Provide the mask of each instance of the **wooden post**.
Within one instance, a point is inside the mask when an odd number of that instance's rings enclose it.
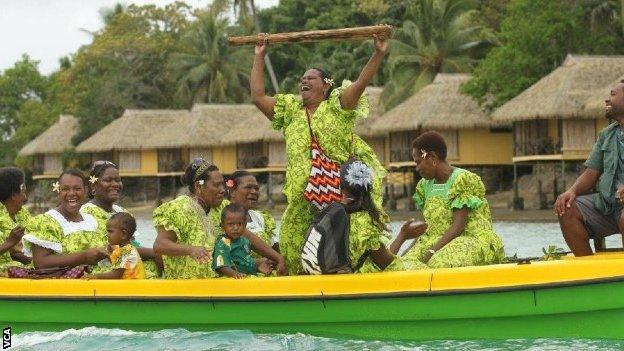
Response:
[[[362,40],[371,39],[373,35],[377,35],[381,38],[387,39],[391,37],[393,32],[393,27],[389,25],[377,25],[375,26],[323,30],[270,34],[263,33],[256,35],[232,37],[228,38],[229,45],[234,46],[251,45],[255,45],[259,42],[265,41],[269,44],[284,43],[313,42],[317,41],[338,40]]]

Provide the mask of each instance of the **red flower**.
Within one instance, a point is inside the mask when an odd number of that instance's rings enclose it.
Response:
[[[229,188],[233,188],[235,185],[235,183],[233,179],[228,179],[225,184]]]

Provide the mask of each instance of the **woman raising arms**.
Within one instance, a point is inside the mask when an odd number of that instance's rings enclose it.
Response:
[[[333,162],[343,163],[351,156],[355,156],[373,170],[375,176],[371,196],[383,222],[387,222],[387,215],[382,211],[381,182],[386,172],[370,147],[353,132],[356,117],[365,118],[369,112],[368,100],[362,94],[378,69],[388,47],[388,42],[375,36],[375,51],[355,82],[345,81],[340,88],[333,89],[333,81],[329,75],[320,69],[312,68],[306,71],[300,79],[298,96],[290,94],[279,94],[273,97],[266,96],[264,86],[263,59],[267,49],[266,42],[257,45],[250,80],[251,95],[254,103],[272,122],[274,128],[284,133],[288,163],[284,191],[288,201],[288,205],[282,218],[280,234],[280,251],[284,256],[291,274],[297,274],[301,268],[300,255],[304,236],[317,208],[304,197],[312,165],[312,157],[311,146],[313,138]],[[352,215],[350,235],[353,245],[363,248],[375,249],[381,246],[380,240],[384,232],[370,220],[370,216],[361,212]]]

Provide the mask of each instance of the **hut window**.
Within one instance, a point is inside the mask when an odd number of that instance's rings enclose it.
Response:
[[[262,142],[258,142],[254,143],[250,143],[242,144],[237,145],[237,167],[241,169],[256,168],[262,168],[267,166],[268,162],[268,158],[264,152],[264,146]]]
[[[184,162],[182,158],[182,153],[181,149],[159,149],[158,152],[158,172],[169,172],[184,171]]]
[[[410,161],[412,160],[411,149],[411,144],[413,140],[417,137],[417,131],[404,131],[400,132],[395,132],[390,134],[390,162],[397,162]]]
[[[285,166],[287,163],[286,159],[285,146],[285,142],[270,142],[269,145],[269,165],[274,166]]]
[[[436,130],[444,139],[447,145],[447,159],[454,160],[460,159],[459,158],[458,135],[458,130]]]
[[[45,156],[44,154],[43,167],[44,173],[56,173],[61,172],[63,167],[62,166],[61,158],[59,154],[46,154]]]
[[[557,143],[548,134],[548,120],[533,120],[531,121],[514,122],[514,155],[517,156],[554,154],[558,148]]]
[[[596,132],[594,120],[564,120],[562,128],[562,143],[563,141],[562,149],[571,151],[578,150],[591,150],[596,139],[595,138]]]
[[[140,170],[141,166],[141,155],[140,151],[124,151],[119,153],[119,166],[120,170],[127,171],[136,171]]]
[[[189,160],[193,160],[196,158],[202,158],[207,161],[212,162],[213,157],[212,154],[212,149],[208,148],[193,148],[189,150]]]

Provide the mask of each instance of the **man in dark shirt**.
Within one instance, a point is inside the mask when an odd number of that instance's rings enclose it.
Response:
[[[560,226],[565,240],[575,256],[581,256],[592,255],[589,239],[600,239],[613,234],[623,232],[620,228],[624,226],[624,222],[621,217],[624,197],[624,80],[611,89],[610,98],[606,100],[606,117],[616,121],[600,132],[592,151],[585,163],[586,168],[573,185],[565,192],[559,195],[555,203],[555,211],[559,217]],[[593,194],[587,194],[595,187],[597,192]]]

